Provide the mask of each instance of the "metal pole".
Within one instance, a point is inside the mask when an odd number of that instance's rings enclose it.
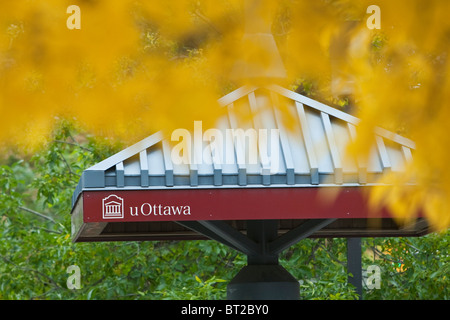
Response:
[[[269,250],[269,243],[277,237],[278,220],[253,220],[247,222],[247,236],[259,246],[258,252],[247,255],[248,259],[248,265],[243,268],[229,283],[227,289],[227,300],[296,300],[300,299],[299,283],[291,274],[278,263],[278,254],[271,253]]]
[[[347,238],[347,271],[349,274],[348,278],[348,282],[354,286],[358,295],[360,300],[362,299],[362,263],[361,242],[361,238]]]

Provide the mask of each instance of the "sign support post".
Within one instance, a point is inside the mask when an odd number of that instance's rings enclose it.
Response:
[[[354,286],[358,295],[360,300],[362,299],[362,268],[361,245],[361,238],[347,238],[347,272],[352,274],[348,276],[348,282]]]
[[[247,236],[258,245],[258,252],[247,255],[248,265],[243,268],[230,282],[227,288],[227,299],[232,300],[297,300],[300,298],[299,285],[298,281],[284,268],[280,265],[278,260],[279,254],[270,251],[270,243],[277,238],[278,224],[278,220],[249,220],[247,223]]]

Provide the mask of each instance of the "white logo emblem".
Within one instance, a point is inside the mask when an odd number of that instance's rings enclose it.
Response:
[[[121,198],[115,195],[110,195],[102,200],[103,208],[103,219],[120,219],[124,217],[123,202],[123,198]]]

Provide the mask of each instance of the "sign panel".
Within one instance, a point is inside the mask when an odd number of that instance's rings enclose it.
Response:
[[[83,222],[128,222],[151,221],[228,220],[277,219],[312,219],[335,218],[385,218],[390,217],[385,209],[373,212],[369,211],[365,188],[357,187],[313,188],[251,188],[239,189],[235,188],[205,189],[191,189],[145,190],[83,191]]]

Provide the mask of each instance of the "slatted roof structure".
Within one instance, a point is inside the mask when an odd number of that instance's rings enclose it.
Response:
[[[227,116],[218,120],[216,130],[225,137],[236,130],[267,130],[271,145],[268,152],[258,151],[256,161],[249,163],[248,158],[251,147],[248,136],[237,135],[225,142],[201,140],[201,148],[193,148],[193,157],[197,160],[190,163],[179,163],[173,159],[174,143],[158,132],[84,171],[73,196],[72,223],[72,235],[75,242],[101,241],[185,239],[215,239],[242,250],[237,243],[230,243],[230,239],[246,237],[248,221],[265,220],[277,221],[277,235],[283,237],[281,249],[292,242],[288,235],[318,237],[402,236],[417,236],[429,232],[425,219],[418,218],[415,224],[405,226],[397,225],[386,207],[372,213],[367,204],[367,192],[387,171],[403,171],[407,163],[413,159],[415,145],[413,141],[378,127],[374,133],[375,142],[369,161],[344,158],[346,147],[355,137],[359,120],[353,116],[297,93],[276,85],[262,87],[244,86],[219,99],[220,106],[227,109]],[[116,205],[116,214],[112,214],[108,205]],[[324,198],[325,191],[330,191],[332,198]],[[269,159],[277,153],[276,165]],[[289,114],[290,123],[284,120]],[[195,145],[194,133],[190,134]]]
[[[193,123],[193,133],[184,128],[176,129],[170,137],[158,132],[84,171],[73,196],[72,217],[72,237],[74,242],[91,241],[119,241],[213,239],[247,255],[247,265],[227,284],[227,299],[299,299],[299,282],[279,264],[279,253],[306,237],[416,236],[428,233],[428,225],[422,217],[407,226],[397,225],[387,207],[371,208],[368,204],[368,191],[378,183],[380,177],[391,171],[402,172],[414,156],[415,142],[378,127],[374,133],[374,144],[368,161],[344,158],[346,147],[356,136],[357,118],[309,98],[276,85],[266,86],[244,86],[219,99],[219,105],[226,110],[226,116],[218,120],[216,127],[203,132],[201,119]],[[286,77],[286,71],[271,32],[270,13],[260,0],[244,0],[245,28],[241,46],[243,50],[231,73],[234,80],[250,83],[273,82]],[[355,260],[350,257],[360,255],[360,248],[348,250],[348,260]],[[352,267],[358,263],[351,263],[348,270],[355,274],[360,271]]]

